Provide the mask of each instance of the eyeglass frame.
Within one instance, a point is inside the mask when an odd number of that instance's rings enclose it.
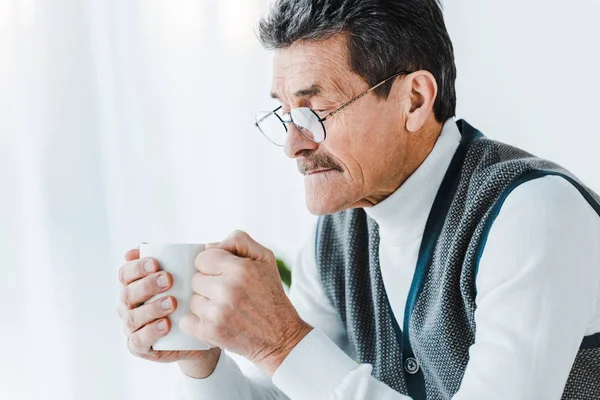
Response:
[[[308,108],[317,118],[323,129],[323,139],[318,142],[305,135],[302,131],[295,123],[291,115],[291,110],[281,116],[276,112],[284,106],[281,105],[264,116],[259,120],[255,122],[255,125],[259,130],[270,142],[279,147],[283,147],[285,145],[281,145],[274,142],[266,135],[260,127],[259,124],[272,114],[278,118],[284,127],[287,134],[288,131],[287,124],[293,123],[303,136],[314,143],[321,143],[325,141],[327,136],[326,128],[323,123],[327,119],[353,103],[390,80],[399,76],[412,73],[412,71],[401,71],[392,75],[358,95],[323,117],[320,117],[312,108]],[[289,120],[283,120],[282,118],[285,114],[289,114]]]

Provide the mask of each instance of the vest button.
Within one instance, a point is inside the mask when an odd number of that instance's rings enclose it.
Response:
[[[415,358],[411,357],[410,357],[405,360],[405,370],[410,374],[416,374],[419,370],[419,366],[418,362]]]

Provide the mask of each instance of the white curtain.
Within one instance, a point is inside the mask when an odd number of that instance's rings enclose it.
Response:
[[[305,210],[302,181],[293,162],[285,157],[281,149],[269,144],[254,127],[254,111],[275,108],[268,95],[270,87],[270,55],[259,46],[254,31],[259,16],[267,10],[265,1],[138,0],[0,0],[0,269],[0,297],[4,306],[0,334],[0,399],[168,399],[178,373],[176,365],[156,364],[134,358],[127,352],[116,309],[118,293],[117,273],[124,251],[142,242],[200,242],[221,240],[233,229],[244,229],[289,262],[306,239],[314,218]]]
[[[253,111],[270,109],[270,55],[259,46],[253,32],[258,17],[267,10],[266,0],[0,0],[0,305],[0,399],[24,400],[168,399],[178,375],[177,366],[150,363],[128,355],[115,308],[118,294],[117,272],[125,250],[142,242],[198,242],[219,240],[235,229],[243,229],[290,261],[305,241],[315,218],[305,211],[302,181],[294,164],[253,128]],[[502,2],[458,1],[446,2],[447,23],[455,45],[459,74],[459,113],[489,136],[523,146],[537,154],[557,160],[581,176],[593,188],[600,189],[597,157],[600,131],[597,124],[600,60],[598,49],[600,4],[595,0],[580,0],[572,2],[507,0]]]

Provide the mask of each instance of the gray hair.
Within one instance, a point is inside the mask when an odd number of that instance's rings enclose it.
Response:
[[[263,47],[270,49],[285,48],[300,40],[323,40],[340,33],[348,34],[348,51],[351,70],[361,76],[372,86],[399,71],[428,70],[434,77],[438,85],[438,93],[434,105],[434,113],[437,121],[442,122],[455,115],[456,101],[455,85],[456,71],[452,44],[445,25],[441,5],[435,0],[275,0],[270,12],[259,24],[258,35]],[[387,98],[394,82],[390,81],[375,90],[377,96]]]

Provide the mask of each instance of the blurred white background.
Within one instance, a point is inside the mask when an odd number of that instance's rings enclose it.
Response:
[[[170,399],[179,373],[175,365],[155,364],[133,358],[127,351],[116,309],[118,290],[117,273],[124,251],[142,242],[197,242],[222,240],[232,229],[243,229],[291,262],[316,219],[305,210],[302,178],[280,148],[271,145],[253,128],[253,112],[274,106],[268,95],[270,84],[270,54],[261,48],[253,33],[258,19],[267,9],[267,0],[0,0],[0,299],[4,310],[0,325],[0,399],[23,400]],[[505,0],[501,2],[454,0],[445,3],[446,19],[457,57],[459,114],[490,137],[516,145],[565,165],[596,191],[600,190],[599,130],[598,123],[600,83],[600,1]]]

